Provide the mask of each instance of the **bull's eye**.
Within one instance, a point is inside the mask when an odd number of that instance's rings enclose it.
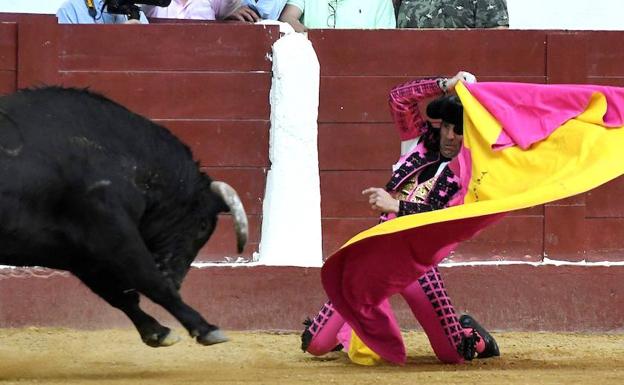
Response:
[[[206,221],[201,221],[200,224],[200,230],[202,231],[206,231],[208,227],[208,225]]]

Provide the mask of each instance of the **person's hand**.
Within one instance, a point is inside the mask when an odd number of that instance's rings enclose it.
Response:
[[[399,201],[393,198],[388,192],[381,188],[374,187],[370,187],[362,191],[362,195],[368,195],[369,204],[371,204],[371,208],[374,210],[386,213],[399,213]]]
[[[125,20],[124,24],[141,24],[141,21],[136,19],[130,19],[126,21]]]
[[[256,22],[260,20],[260,17],[252,9],[247,6],[241,6],[228,16],[228,19],[238,20],[241,21]]]
[[[472,83],[476,83],[477,81],[476,77],[472,74],[466,71],[459,71],[453,78],[449,79],[448,80],[446,84],[447,91],[452,91],[458,82]]]

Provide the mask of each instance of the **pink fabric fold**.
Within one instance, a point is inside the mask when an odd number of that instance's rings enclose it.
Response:
[[[378,237],[366,238],[338,251],[327,260],[321,271],[321,277],[324,288],[336,309],[369,347],[387,361],[400,364],[406,361],[406,353],[397,322],[381,305],[384,300],[401,291],[433,266],[435,266],[453,250],[459,242],[469,239],[481,230],[504,216],[504,213],[432,224]]]
[[[616,87],[589,85],[548,85],[517,83],[485,83],[466,84],[468,91],[501,123],[503,131],[492,148],[500,149],[515,145],[527,150],[532,144],[545,139],[556,129],[570,119],[575,117],[585,111],[593,94],[597,92],[603,93],[607,99],[608,107],[603,119],[606,127],[618,127],[624,125],[624,89]]]

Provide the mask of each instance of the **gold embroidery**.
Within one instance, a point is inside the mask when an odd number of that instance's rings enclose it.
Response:
[[[411,178],[403,184],[397,194],[397,199],[417,203],[424,203],[432,189],[438,177],[439,176],[434,176],[434,177],[420,184],[416,185],[416,177]]]

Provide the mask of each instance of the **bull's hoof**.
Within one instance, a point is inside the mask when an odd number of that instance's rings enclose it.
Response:
[[[215,329],[206,334],[202,336],[197,336],[197,342],[203,345],[212,345],[225,342],[229,340],[225,334],[219,329]]]
[[[144,343],[152,347],[165,347],[173,345],[181,340],[180,336],[169,329],[167,332],[161,335],[154,333],[144,338],[143,339]]]

